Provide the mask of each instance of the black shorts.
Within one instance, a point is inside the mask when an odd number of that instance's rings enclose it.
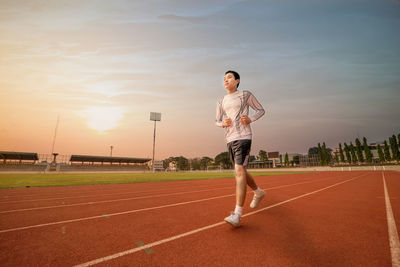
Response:
[[[251,140],[247,139],[243,140],[236,140],[231,142],[227,144],[229,154],[232,161],[235,165],[246,166],[247,166],[250,154],[251,144]]]

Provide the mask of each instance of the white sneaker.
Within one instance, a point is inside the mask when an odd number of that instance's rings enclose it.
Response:
[[[231,215],[225,218],[224,220],[228,223],[235,227],[239,227],[240,225],[240,215],[238,214],[233,213],[235,212],[231,212]]]
[[[255,193],[252,201],[250,204],[250,208],[255,208],[259,205],[260,201],[264,198],[266,194],[265,191],[262,191],[262,192],[258,197]]]

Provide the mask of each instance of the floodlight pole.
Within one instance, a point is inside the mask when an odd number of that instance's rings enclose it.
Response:
[[[156,120],[154,120],[154,128],[153,143],[153,150],[152,165],[152,171],[155,172],[154,164],[155,152],[155,148],[156,132]]]
[[[57,117],[57,120],[54,134],[52,148],[51,154],[54,154],[54,148],[56,139],[57,133],[59,122],[59,114]]]
[[[153,121],[154,121],[154,127],[153,144],[153,149],[152,166],[152,171],[155,172],[154,164],[155,156],[155,148],[156,130],[156,123],[157,121],[161,121],[161,113],[151,112],[150,115],[150,120]]]

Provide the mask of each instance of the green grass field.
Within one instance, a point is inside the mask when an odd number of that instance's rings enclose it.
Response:
[[[186,172],[154,173],[67,173],[25,173],[6,173],[0,174],[0,188],[32,187],[51,186],[85,185],[106,184],[136,183],[187,180],[208,179],[225,178],[234,177],[233,171],[229,171],[225,172]],[[294,174],[299,172],[255,172],[251,174],[255,176],[274,175]]]

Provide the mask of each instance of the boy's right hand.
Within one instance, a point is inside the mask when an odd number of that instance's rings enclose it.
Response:
[[[230,118],[225,118],[224,122],[222,124],[223,127],[230,127],[232,124],[232,122]]]

